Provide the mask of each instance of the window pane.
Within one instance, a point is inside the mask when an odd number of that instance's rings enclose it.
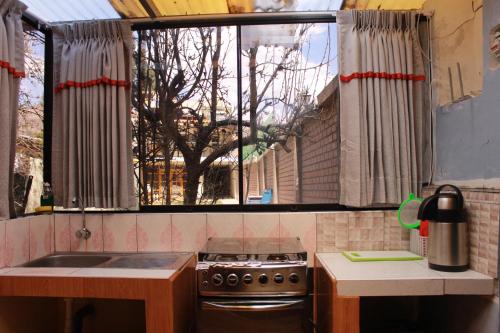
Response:
[[[40,198],[43,188],[43,105],[44,83],[44,60],[45,38],[42,33],[25,26],[25,41],[24,45],[26,78],[21,80],[19,99],[18,128],[16,147],[16,152],[14,172],[14,195],[16,212],[18,216],[24,213],[33,213],[35,208],[40,205]]]
[[[136,140],[139,144],[141,171],[139,181],[141,205],[212,204],[238,204],[238,173],[237,98],[236,27],[209,27],[204,28],[186,28],[142,31],[141,56],[141,93],[134,103],[140,114],[140,125],[136,134]]]
[[[314,24],[299,24],[246,26],[242,27],[242,69],[244,145],[243,155],[244,163],[244,201],[248,203],[277,203],[281,204],[316,203],[338,203],[338,160],[339,156],[338,123],[338,108],[336,25],[325,23]]]

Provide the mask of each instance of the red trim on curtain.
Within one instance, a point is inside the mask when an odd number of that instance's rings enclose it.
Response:
[[[123,80],[113,80],[103,75],[101,78],[93,80],[82,82],[78,82],[69,80],[63,83],[58,84],[55,89],[56,93],[60,92],[65,89],[72,87],[79,88],[86,88],[95,86],[100,85],[105,85],[121,87],[125,87],[126,89],[130,88],[130,82]]]
[[[16,71],[14,67],[11,66],[9,62],[0,60],[0,68],[4,68],[5,69],[16,78],[24,78],[25,76],[25,72],[20,72]]]
[[[420,81],[424,81],[426,76],[421,75],[397,73],[377,72],[370,71],[368,72],[356,72],[349,75],[340,75],[340,80],[347,83],[354,79],[370,78],[389,79],[397,80]]]

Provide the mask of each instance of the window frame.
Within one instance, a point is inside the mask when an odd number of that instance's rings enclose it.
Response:
[[[262,13],[223,15],[206,15],[159,18],[145,21],[140,19],[132,20],[132,31],[138,31],[156,29],[228,26],[235,26],[237,30],[237,75],[241,78],[241,27],[253,25],[294,24],[313,23],[336,23],[336,11],[312,12],[294,12]],[[242,132],[242,93],[241,80],[238,80],[238,180],[239,204],[195,205],[142,205],[139,197],[138,210],[99,211],[99,213],[128,213],[132,212],[147,213],[198,213],[221,212],[298,212],[321,211],[327,212],[332,211],[374,211],[397,210],[396,206],[366,207],[352,207],[334,203],[324,203],[270,204],[266,205],[258,204],[245,204],[241,195],[244,191],[243,187]],[[48,26],[40,24],[37,19],[26,14],[22,16],[25,21],[45,34],[46,41],[45,54],[44,110],[44,146],[43,150],[44,176],[44,182],[51,182],[52,113],[53,101],[53,48],[52,29]],[[139,89],[141,84],[140,71],[137,72]],[[137,58],[132,60],[140,63],[140,52]],[[421,20],[427,21],[428,17],[422,16]],[[138,43],[141,44],[140,33]],[[139,122],[141,118],[139,109]],[[141,174],[141,166],[138,170]]]

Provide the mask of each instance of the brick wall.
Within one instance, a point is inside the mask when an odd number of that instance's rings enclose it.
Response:
[[[295,155],[295,140],[290,137],[287,147],[292,151],[288,152],[280,146],[275,149],[276,154],[278,195],[279,203],[284,204],[293,204],[297,202],[296,197],[296,178]]]
[[[260,195],[259,182],[259,163],[256,161],[251,162],[253,163],[249,163],[245,165],[244,174],[244,188],[245,194],[248,190],[248,195],[251,196],[256,196]],[[247,181],[249,185],[247,189]]]
[[[339,148],[338,113],[334,107],[335,103],[334,98],[330,98],[325,104],[323,109],[318,119],[312,119],[308,120],[303,123],[303,134],[301,140],[301,157],[302,171],[301,175],[302,183],[302,203],[334,203],[338,202],[339,196]]]
[[[274,159],[273,153],[274,154],[273,150],[268,150],[265,154],[263,158],[264,164],[264,176],[265,182],[264,182],[266,190],[267,189],[273,189],[273,194],[275,193],[274,184],[274,174],[275,170]]]

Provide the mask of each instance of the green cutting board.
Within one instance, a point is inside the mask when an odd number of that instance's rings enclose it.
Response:
[[[357,262],[362,262],[385,261],[400,261],[421,260],[424,258],[413,253],[406,251],[345,251],[341,253],[350,261]]]

